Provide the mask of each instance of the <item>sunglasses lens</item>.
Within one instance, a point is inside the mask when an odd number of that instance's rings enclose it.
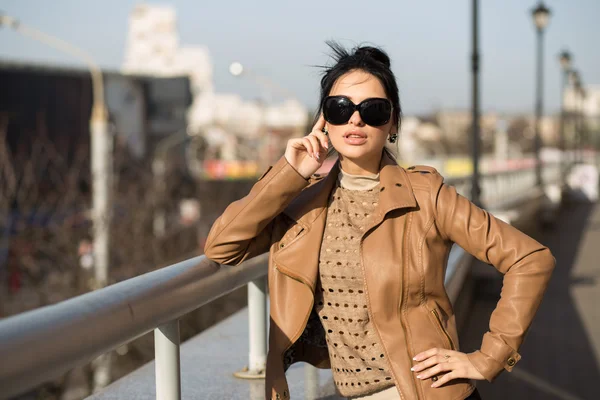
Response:
[[[338,125],[346,123],[350,118],[354,111],[353,105],[347,98],[343,97],[328,97],[325,101],[323,105],[323,112],[325,120],[331,124]]]
[[[391,105],[389,101],[382,99],[372,99],[366,101],[361,104],[360,114],[363,121],[367,124],[373,126],[380,126],[385,124],[389,121],[391,114]]]

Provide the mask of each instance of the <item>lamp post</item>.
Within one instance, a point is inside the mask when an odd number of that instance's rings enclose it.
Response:
[[[587,141],[586,131],[585,116],[585,104],[586,92],[580,79],[578,83],[578,87],[576,88],[579,99],[578,121],[579,129],[578,128],[579,136],[579,146],[580,162],[583,163],[584,161],[584,155],[585,145]]]
[[[472,0],[472,57],[471,61],[472,75],[472,156],[473,170],[471,188],[471,201],[476,205],[481,206],[481,194],[479,166],[480,146],[480,115],[479,92],[479,60],[478,37],[478,0]]]
[[[535,9],[532,10],[532,14],[537,33],[537,69],[536,92],[535,123],[535,139],[534,144],[536,163],[536,184],[539,186],[543,185],[542,176],[540,154],[541,145],[540,128],[540,123],[543,111],[543,36],[544,30],[548,24],[551,13],[549,9],[540,1]]]
[[[43,43],[62,52],[70,55],[84,62],[90,71],[93,96],[93,101],[90,122],[91,144],[91,164],[93,199],[92,209],[93,231],[94,279],[93,288],[100,288],[106,286],[108,279],[109,244],[110,202],[110,192],[112,169],[112,140],[107,129],[108,113],[105,105],[103,76],[100,68],[88,53],[65,41],[42,32],[23,24],[15,18],[0,13],[0,26],[5,26],[22,35]],[[94,363],[98,366],[94,370],[94,390],[106,386],[110,381],[110,363],[109,354],[101,355]]]
[[[569,71],[571,70],[572,60],[571,53],[564,49],[559,55],[559,61],[562,69],[561,92],[560,126],[560,149],[562,153],[562,170],[561,172],[563,185],[565,183],[567,170],[566,169],[565,154],[567,149],[565,137],[565,92],[568,82]]]
[[[582,92],[581,78],[579,72],[576,70],[571,70],[569,74],[569,81],[572,86],[573,90],[573,113],[572,111],[573,118],[574,138],[573,138],[575,154],[575,162],[579,162],[582,161],[581,152],[581,131],[579,113],[580,115],[581,101],[581,90]]]

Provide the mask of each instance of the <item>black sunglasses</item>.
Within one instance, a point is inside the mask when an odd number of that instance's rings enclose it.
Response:
[[[325,120],[334,125],[341,125],[347,123],[353,114],[357,109],[361,118],[365,123],[371,126],[378,126],[385,125],[390,120],[393,107],[390,101],[384,98],[369,98],[356,105],[346,96],[329,96],[324,99],[322,110]]]

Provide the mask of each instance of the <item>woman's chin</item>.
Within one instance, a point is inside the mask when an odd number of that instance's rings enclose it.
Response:
[[[347,145],[340,149],[336,149],[343,157],[351,160],[355,160],[365,158],[369,158],[373,157],[375,152],[381,153],[373,149],[368,148],[365,146],[347,146]]]

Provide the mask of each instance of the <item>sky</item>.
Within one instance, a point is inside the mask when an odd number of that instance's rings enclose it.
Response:
[[[164,0],[147,4],[173,5],[177,11],[181,45],[208,45],[214,66],[214,81],[217,92],[238,93],[248,99],[265,97],[264,89],[248,79],[231,76],[227,67],[234,61],[239,61],[257,74],[266,76],[293,94],[308,107],[314,107],[318,101],[320,72],[315,66],[329,64],[328,49],[324,41],[334,39],[349,47],[365,43],[381,46],[390,56],[399,86],[403,110],[406,115],[432,112],[439,109],[469,109],[471,92],[470,54],[471,50],[471,0],[391,0],[387,1],[323,0],[284,1],[280,0],[228,1],[200,0]],[[481,105],[485,111],[532,113],[534,109],[536,36],[530,12],[538,0],[480,0]],[[83,1],[79,0],[0,0],[0,10],[30,26],[66,40],[92,54],[100,65],[117,70],[123,61],[129,13],[139,1],[126,0]],[[584,84],[600,84],[600,0],[546,0],[545,4],[553,11],[544,38],[544,112],[553,113],[559,109],[561,77],[558,55],[563,48],[571,52]],[[4,28],[0,28],[0,59],[20,60],[79,66],[75,60]]]

